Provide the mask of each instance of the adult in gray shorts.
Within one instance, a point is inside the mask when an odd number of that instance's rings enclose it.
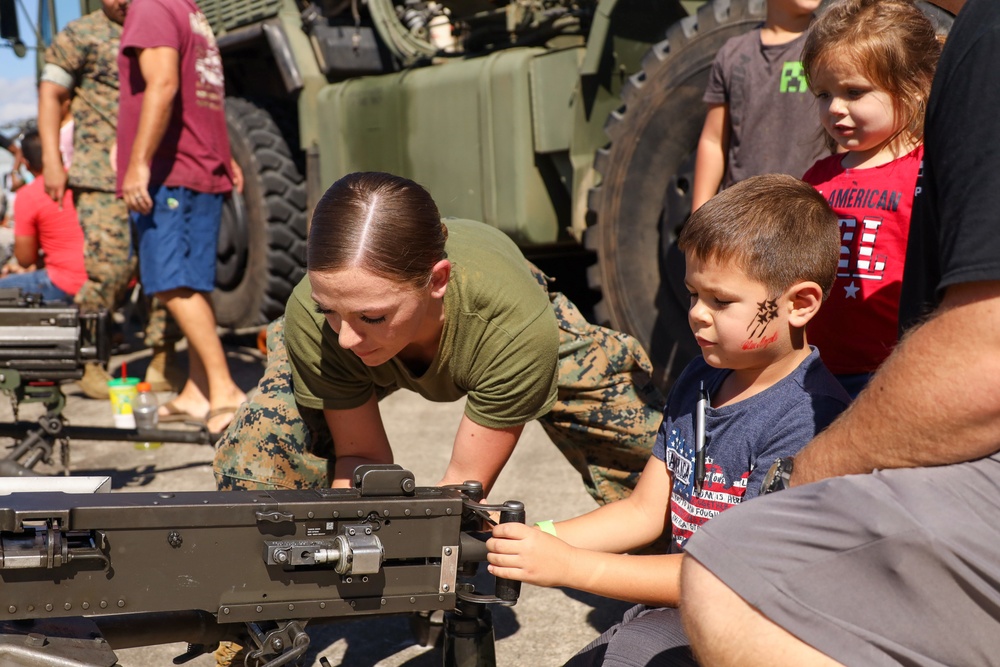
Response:
[[[1000,58],[1000,4],[992,0],[969,0],[958,16],[942,55],[927,109],[924,166],[911,227],[900,315],[904,327],[920,321],[904,338],[851,408],[795,457],[785,491],[730,510],[706,525],[688,544],[682,580],[682,613],[694,650],[702,665],[976,665],[997,664],[1000,653],[1000,233],[1000,125],[994,116],[1000,105],[1000,81],[994,73]]]

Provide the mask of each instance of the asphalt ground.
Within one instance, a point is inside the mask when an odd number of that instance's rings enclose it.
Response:
[[[525,585],[515,607],[492,606],[498,667],[557,667],[619,619],[630,605],[564,589],[546,589]],[[210,446],[166,443],[156,450],[138,450],[129,442],[73,441],[69,451],[69,476],[94,475],[110,477],[112,492],[214,490],[211,466],[213,451]],[[568,518],[593,509],[596,505],[584,490],[577,473],[568,465],[537,423],[528,424],[514,453],[490,496],[490,501],[519,500],[525,503],[528,521]],[[440,648],[417,645],[407,617],[394,616],[309,626],[310,648],[301,665],[319,667],[324,656],[330,665],[431,667],[443,664]],[[397,462],[414,473],[418,485],[432,485],[446,468],[454,435],[463,411],[464,403],[434,404],[403,390],[383,400],[381,410]],[[224,343],[234,378],[246,392],[254,388],[264,368],[252,335],[224,337]],[[113,426],[110,402],[84,398],[74,384],[65,384],[67,403],[64,414],[72,425]],[[156,667],[168,665],[187,648],[182,643],[117,650],[122,667]],[[142,376],[148,361],[148,350],[113,358],[113,370],[126,360],[130,376]],[[43,412],[39,404],[20,405],[20,419],[35,419]],[[39,464],[34,470],[57,475],[64,471],[56,456],[53,465]],[[185,664],[195,667],[212,667],[216,662],[209,656],[200,656]],[[10,404],[0,398],[0,421],[12,421]],[[233,567],[239,567],[239,558],[260,558],[259,554],[233,554]],[[169,399],[170,394],[158,394],[161,403]]]

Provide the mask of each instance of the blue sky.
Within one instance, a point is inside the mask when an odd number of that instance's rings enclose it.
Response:
[[[35,117],[37,111],[37,99],[35,77],[35,53],[34,49],[37,45],[32,26],[37,24],[38,0],[17,0],[19,27],[22,41],[30,47],[26,58],[18,58],[6,44],[0,45],[0,107],[0,128],[14,121]],[[80,15],[80,0],[55,0],[59,28]]]

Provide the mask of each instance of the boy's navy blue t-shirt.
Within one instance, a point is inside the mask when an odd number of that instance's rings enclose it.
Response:
[[[811,354],[790,374],[765,391],[734,404],[706,410],[706,475],[701,491],[696,493],[694,487],[695,450],[694,420],[700,383],[714,396],[730,370],[710,367],[702,358],[696,358],[685,369],[670,392],[663,420],[653,450],[653,456],[665,462],[673,481],[671,504],[672,533],[675,545],[682,548],[698,527],[722,511],[757,495],[764,476],[775,458],[793,455],[838,416],[851,401],[845,390],[823,364],[816,349],[812,348]]]

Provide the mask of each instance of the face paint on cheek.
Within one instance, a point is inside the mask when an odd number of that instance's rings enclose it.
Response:
[[[761,338],[763,336],[768,324],[778,316],[778,309],[776,300],[767,300],[757,303],[758,311],[755,317],[748,326],[747,329],[750,333],[750,338],[756,337]]]
[[[744,342],[741,347],[744,351],[758,350],[764,348],[777,341],[778,335],[778,331],[769,336],[769,337],[757,340],[749,339]]]

